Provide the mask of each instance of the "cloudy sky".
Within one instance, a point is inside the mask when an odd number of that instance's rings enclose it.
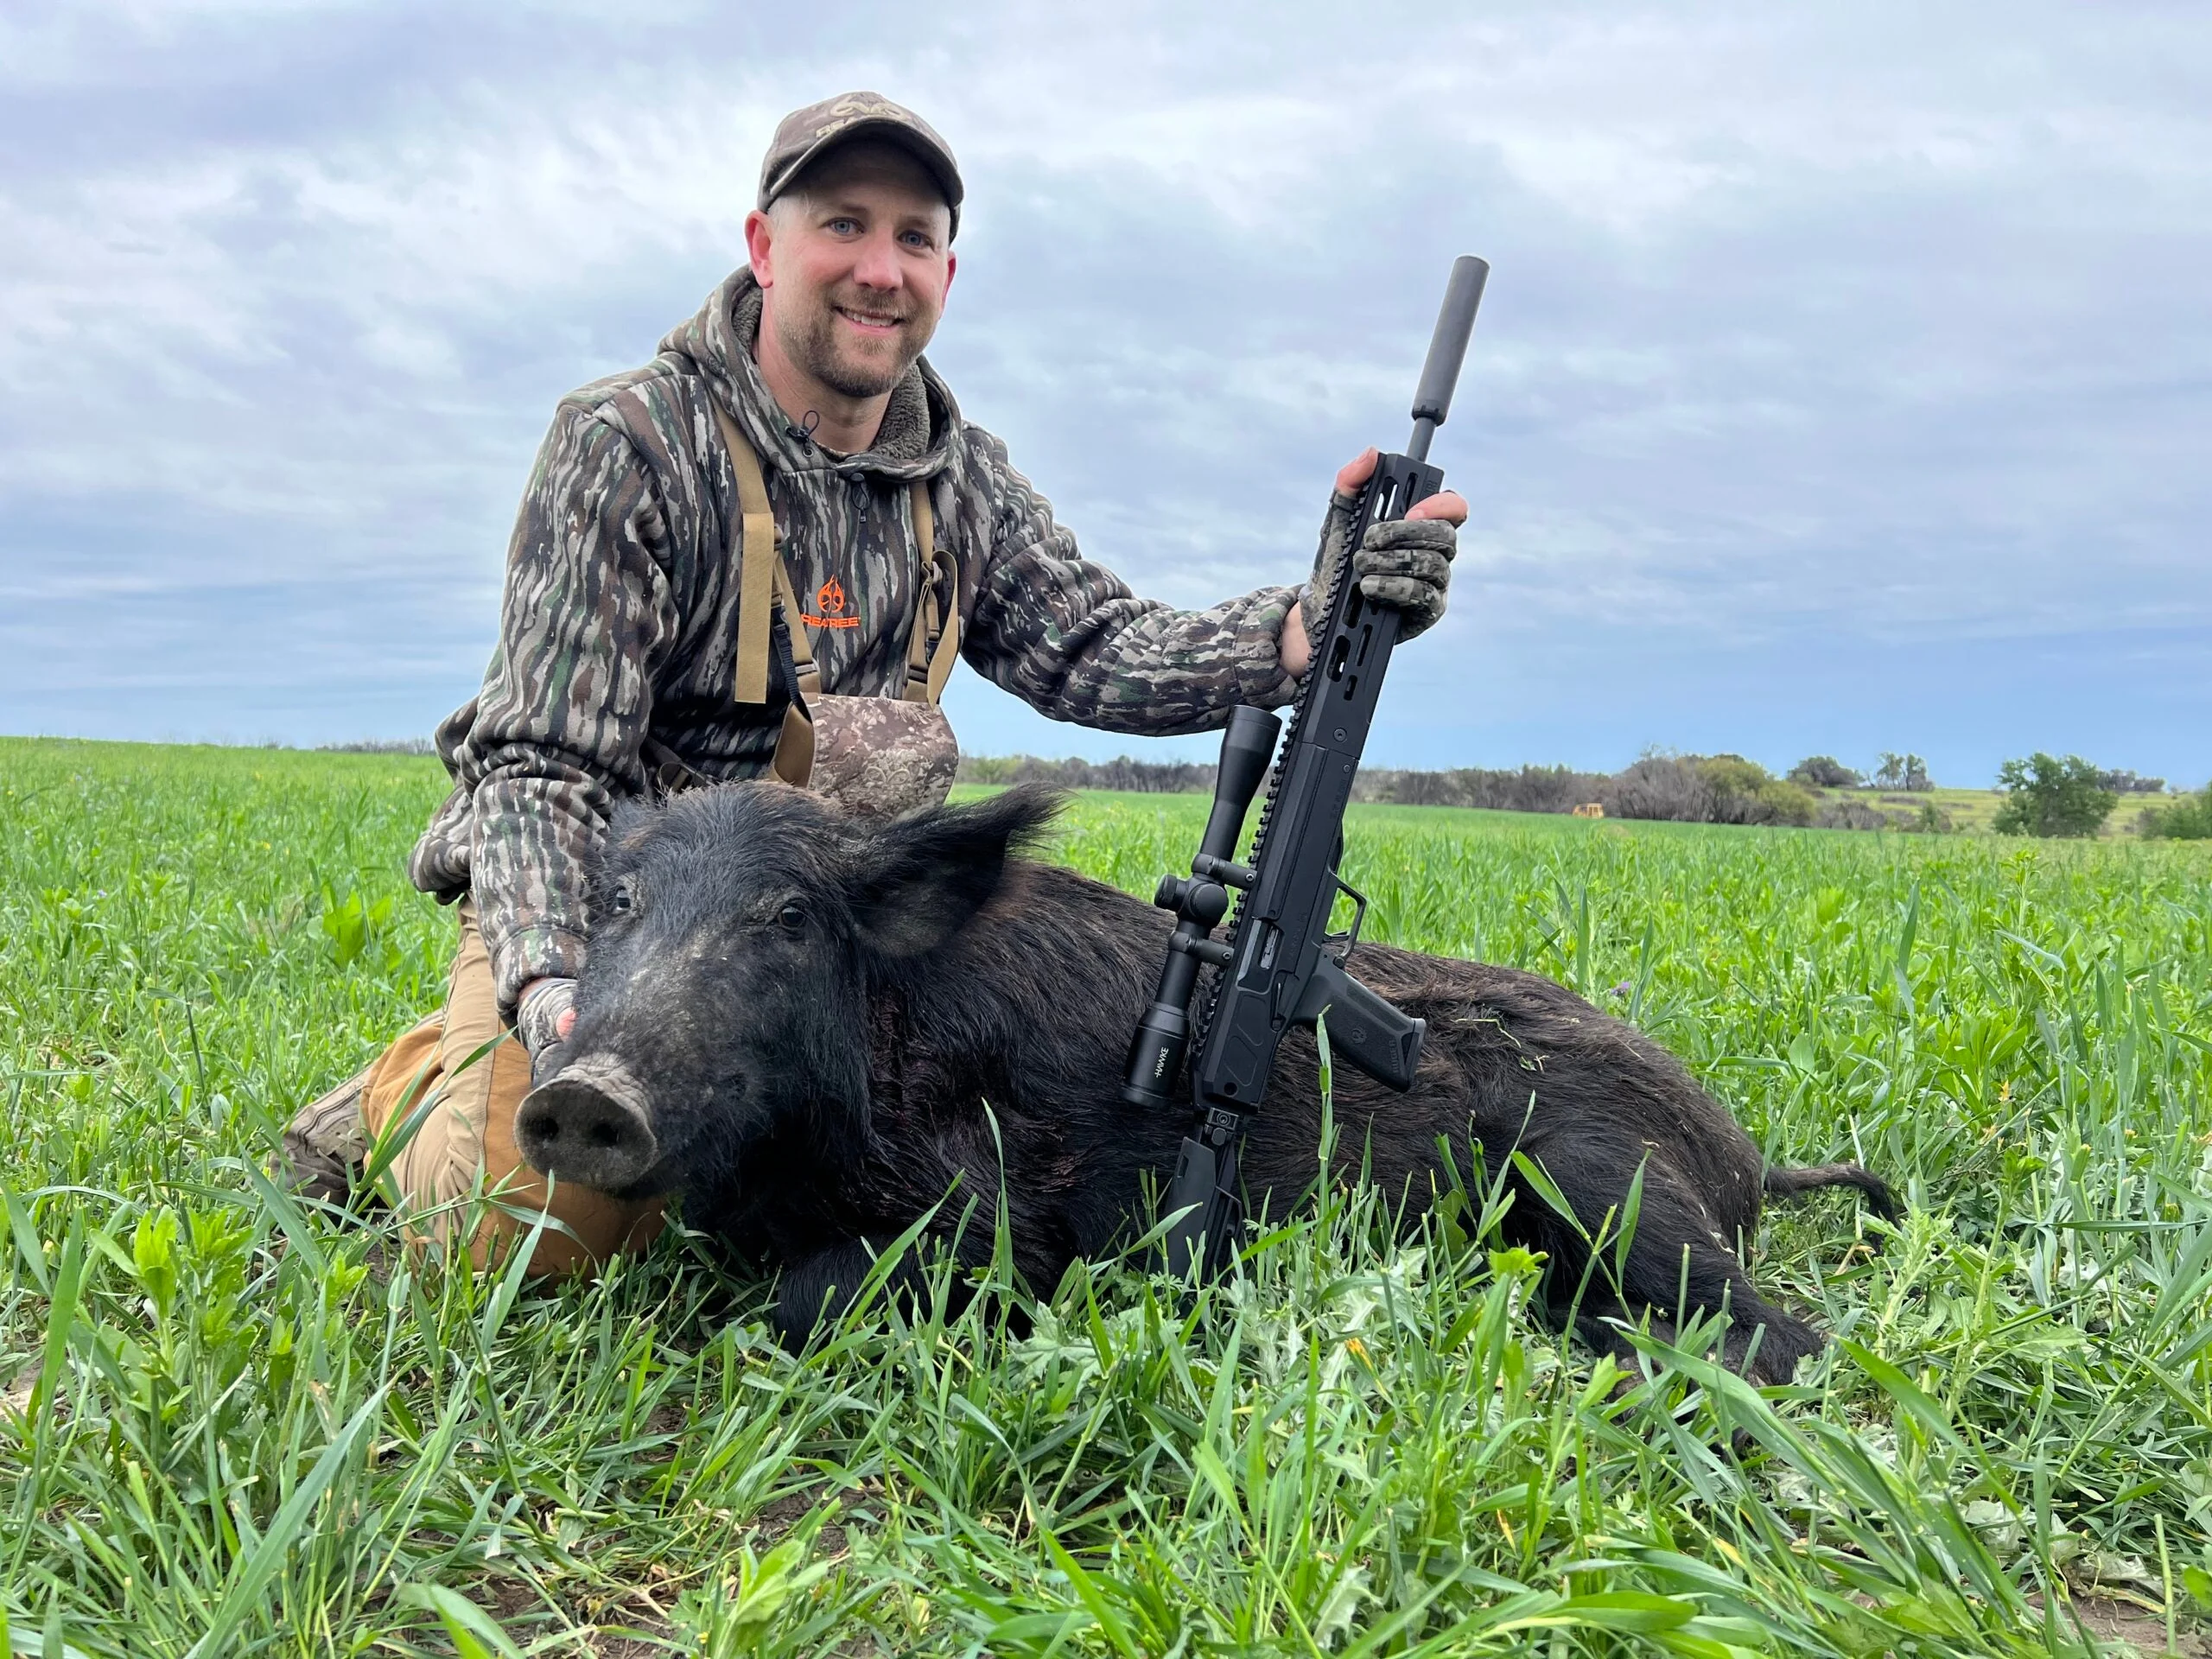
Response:
[[[2198,783],[2212,760],[2212,8],[2190,3],[1345,4],[1027,6],[356,4],[75,0],[0,10],[0,731],[303,742],[421,734],[473,690],[490,645],[507,528],[536,444],[563,391],[642,359],[741,256],[740,224],[773,121],[795,104],[864,86],[915,105],[956,146],[970,184],[958,278],[932,359],[1098,556],[1147,592],[1192,605],[1304,570],[1330,471],[1369,442],[1395,446],[1450,257],[1479,251],[1495,270],[1440,462],[1473,504],[1446,622],[1397,660],[1370,756],[1392,765],[1623,764],[1646,746],[1738,750],[1781,766],[1808,753],[1916,749],[1943,782],[1987,783],[2002,757],[2043,747]],[[949,705],[971,752],[1113,754],[1132,743],[1047,723],[963,671]]]

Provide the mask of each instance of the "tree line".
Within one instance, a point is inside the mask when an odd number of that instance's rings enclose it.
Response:
[[[1954,828],[1951,814],[1936,802],[1898,799],[1936,790],[1923,756],[1883,751],[1874,767],[1862,772],[1827,754],[1807,757],[1781,777],[1741,755],[1678,753],[1655,749],[1616,773],[1599,773],[1560,766],[1510,768],[1363,769],[1354,784],[1354,801],[1596,816],[1629,819],[1942,833]],[[2040,752],[2004,763],[1998,785],[2005,795],[1993,825],[1999,833],[2062,837],[2096,836],[2124,797],[2164,796],[2165,780],[2097,766],[2078,756],[2056,757]],[[1215,767],[1205,762],[1147,762],[1124,756],[1103,762],[1019,756],[962,758],[960,780],[995,785],[1037,781],[1070,788],[1177,793],[1211,792]],[[2137,816],[2136,832],[2152,837],[2212,838],[2212,785],[2146,807]]]
[[[1808,756],[1777,778],[1759,764],[1733,753],[1706,755],[1653,750],[1616,773],[1592,772],[1560,766],[1510,768],[1363,769],[1354,784],[1354,801],[1564,814],[1582,810],[1616,818],[1941,833],[1954,828],[1951,814],[1934,802],[1899,799],[1936,790],[1925,758],[1910,752],[1879,752],[1874,766],[1862,771],[1827,754]],[[2148,838],[2212,839],[2212,785],[2192,793],[2169,793],[2164,779],[2098,766],[2082,757],[2039,752],[2003,763],[1998,782],[2005,797],[1991,825],[1999,834],[2063,838],[2095,836],[2125,799],[2153,797],[2134,817],[2133,832]],[[1108,761],[963,755],[958,779],[988,785],[1040,781],[1063,787],[1138,792],[1210,793],[1215,770],[1211,762],[1154,762],[1122,756]],[[330,743],[326,750],[389,753],[429,753],[428,739]]]

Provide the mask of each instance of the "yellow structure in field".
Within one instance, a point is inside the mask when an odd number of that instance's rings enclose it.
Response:
[[[1579,818],[1593,819],[1602,819],[1606,816],[1602,803],[1592,802],[1575,806],[1572,810],[1572,816]]]

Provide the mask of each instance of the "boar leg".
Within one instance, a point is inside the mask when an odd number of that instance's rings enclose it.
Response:
[[[796,1352],[818,1326],[836,1323],[849,1311],[881,1256],[896,1245],[897,1235],[849,1240],[784,1267],[772,1319],[784,1344]],[[965,1231],[950,1240],[929,1232],[912,1242],[884,1281],[883,1293],[912,1312],[928,1307],[931,1298],[931,1269],[945,1254],[957,1263],[947,1287],[947,1315],[957,1315],[973,1296],[969,1273],[988,1263],[992,1249],[988,1236],[977,1242]]]
[[[1673,1343],[1675,1325],[1692,1313],[1726,1312],[1731,1324],[1723,1342],[1723,1362],[1758,1382],[1787,1383],[1801,1359],[1822,1345],[1817,1333],[1764,1298],[1703,1211],[1661,1183],[1647,1185],[1620,1283],[1613,1283],[1615,1254],[1610,1243],[1600,1251],[1601,1261],[1585,1274],[1590,1254],[1580,1238],[1554,1224],[1544,1243],[1554,1254],[1549,1294],[1555,1322],[1571,1313],[1585,1341],[1630,1363],[1634,1351],[1605,1320],[1637,1324],[1646,1308],[1655,1314],[1654,1330]],[[1579,1309],[1572,1304],[1579,1286],[1582,1291]]]
[[[1821,1342],[1808,1326],[1762,1300],[1755,1313],[1731,1296],[1729,1306],[1730,1325],[1722,1339],[1721,1363],[1756,1383],[1783,1386],[1792,1381],[1798,1360],[1817,1351]],[[1632,1381],[1643,1376],[1640,1355],[1619,1327],[1645,1328],[1656,1340],[1678,1347],[1681,1335],[1675,1323],[1648,1306],[1632,1311],[1611,1293],[1592,1287],[1574,1315],[1574,1332],[1592,1351],[1611,1355]],[[1554,1325],[1563,1323],[1567,1308],[1551,1309]]]
[[[772,1318],[780,1340],[796,1352],[819,1325],[834,1324],[849,1310],[881,1255],[895,1243],[895,1236],[849,1240],[783,1267]],[[915,1260],[919,1241],[892,1270],[885,1289],[912,1294],[920,1283],[919,1263]]]

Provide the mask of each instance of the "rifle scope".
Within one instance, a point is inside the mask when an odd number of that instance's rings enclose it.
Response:
[[[1201,963],[1224,964],[1230,947],[1207,937],[1228,912],[1228,887],[1250,887],[1254,873],[1233,861],[1250,803],[1264,779],[1279,737],[1281,721],[1274,714],[1242,705],[1232,709],[1224,739],[1213,804],[1190,878],[1163,877],[1154,902],[1179,916],[1154,999],[1137,1025],[1129,1052],[1121,1098],[1139,1108],[1173,1105],[1190,1039],[1189,1007]]]

